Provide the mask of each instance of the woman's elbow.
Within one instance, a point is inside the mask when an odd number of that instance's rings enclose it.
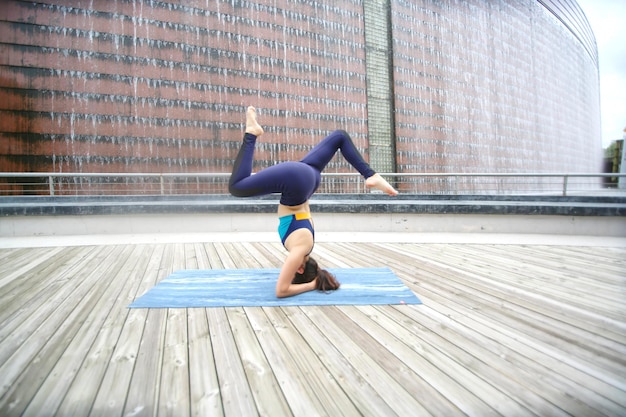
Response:
[[[275,290],[275,294],[277,298],[284,298],[289,296],[290,295],[289,286],[276,285]]]

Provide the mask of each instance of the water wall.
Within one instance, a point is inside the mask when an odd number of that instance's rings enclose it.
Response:
[[[398,172],[600,172],[601,150],[597,58],[593,37],[582,41],[576,36],[581,33],[567,26],[545,6],[535,1],[426,1],[395,0],[392,7],[396,145]]]
[[[35,3],[10,0],[3,2],[0,27],[0,172],[229,172],[241,139],[245,107],[255,105],[267,132],[257,146],[257,169],[288,159],[298,159],[332,129],[346,129],[376,170],[403,172],[599,172],[600,163],[598,62],[571,29],[540,1],[465,1],[353,0],[338,2],[278,0],[269,3],[239,0],[174,2],[138,0],[43,1]],[[351,171],[339,156],[328,166],[328,172]],[[142,184],[139,180],[129,192],[142,193]]]

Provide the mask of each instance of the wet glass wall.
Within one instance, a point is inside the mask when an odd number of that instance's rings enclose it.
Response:
[[[242,0],[173,2],[132,0],[44,1],[36,3],[5,0],[0,21],[0,171],[28,172],[229,172],[243,132],[244,110],[249,104],[257,107],[267,133],[257,147],[257,169],[283,160],[300,158],[327,133],[338,128],[349,131],[361,151],[369,158],[368,114],[376,114],[375,104],[368,102],[368,81],[378,73],[367,64],[364,4],[374,0],[354,0],[338,2],[296,1],[255,2]],[[397,172],[490,172],[545,171],[598,172],[600,151],[597,65],[565,25],[537,1],[419,1],[390,0],[385,22],[392,36],[387,57],[392,62],[389,128]],[[351,171],[340,156],[328,167],[329,172]]]
[[[358,2],[342,2],[341,9],[312,2],[284,2],[280,6],[244,1],[171,3],[155,1],[108,1],[31,3],[11,1],[2,6],[9,13],[0,21],[2,95],[7,98],[1,117],[2,144],[0,159],[3,171],[82,172],[229,172],[243,133],[246,106],[256,106],[267,133],[258,145],[258,167],[284,160],[301,158],[314,143],[336,127],[349,130],[364,153],[367,145],[362,5]]]
[[[392,3],[394,78],[398,172],[600,172],[600,152],[599,95],[597,63],[568,28],[552,13],[536,1],[428,1],[397,0]]]

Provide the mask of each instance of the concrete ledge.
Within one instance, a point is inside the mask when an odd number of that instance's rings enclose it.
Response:
[[[490,196],[418,196],[402,195],[395,198],[383,195],[359,194],[355,195],[317,195],[310,201],[317,230],[342,233],[451,233],[504,234],[509,233],[620,237],[626,237],[626,197]],[[276,214],[277,196],[251,199],[240,199],[227,196],[157,196],[97,197],[16,197],[0,198],[0,237],[58,236],[81,235],[209,233],[276,233],[277,221]]]
[[[358,242],[363,243],[400,243],[445,244],[526,245],[557,246],[568,246],[626,248],[626,237],[618,237],[575,235],[564,235],[497,233],[420,233],[342,232],[316,232],[316,243]],[[101,234],[50,236],[0,237],[0,249],[13,248],[58,247],[108,245],[134,245],[149,244],[226,242],[230,243],[253,242],[267,242],[279,245],[277,236],[275,232],[216,233],[196,233],[158,233],[136,234]]]
[[[554,196],[490,196],[466,195],[460,196],[418,195],[401,195],[397,197],[390,197],[382,194],[326,195],[320,194],[311,199],[311,209],[317,213],[376,213],[453,214],[495,214],[585,216],[626,216],[626,197],[614,196],[583,197],[579,196],[564,197]],[[0,217],[13,216],[103,215],[158,214],[256,213],[275,213],[278,200],[277,196],[245,199],[219,195],[205,195],[201,196],[136,196],[42,197],[0,197]]]
[[[504,233],[602,236],[613,237],[626,237],[626,223],[621,216],[570,216],[524,215],[462,214],[371,213],[314,213],[316,232],[351,233],[477,233],[481,234]],[[275,213],[236,213],[174,214],[157,214],[42,216],[16,216],[0,218],[0,237],[8,237],[131,234],[235,233],[239,234],[264,232],[275,235],[278,221]]]

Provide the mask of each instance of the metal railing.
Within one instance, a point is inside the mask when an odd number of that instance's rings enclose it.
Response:
[[[227,194],[229,173],[43,173],[0,172],[0,196],[46,195],[51,196],[80,195],[173,195],[198,194]],[[495,195],[504,194],[553,194],[566,196],[572,193],[588,193],[609,192],[617,189],[626,191],[626,174],[610,173],[382,173],[400,192],[410,194],[433,194],[452,195],[475,194]],[[362,177],[356,173],[324,173],[318,193],[364,193],[369,192]]]

